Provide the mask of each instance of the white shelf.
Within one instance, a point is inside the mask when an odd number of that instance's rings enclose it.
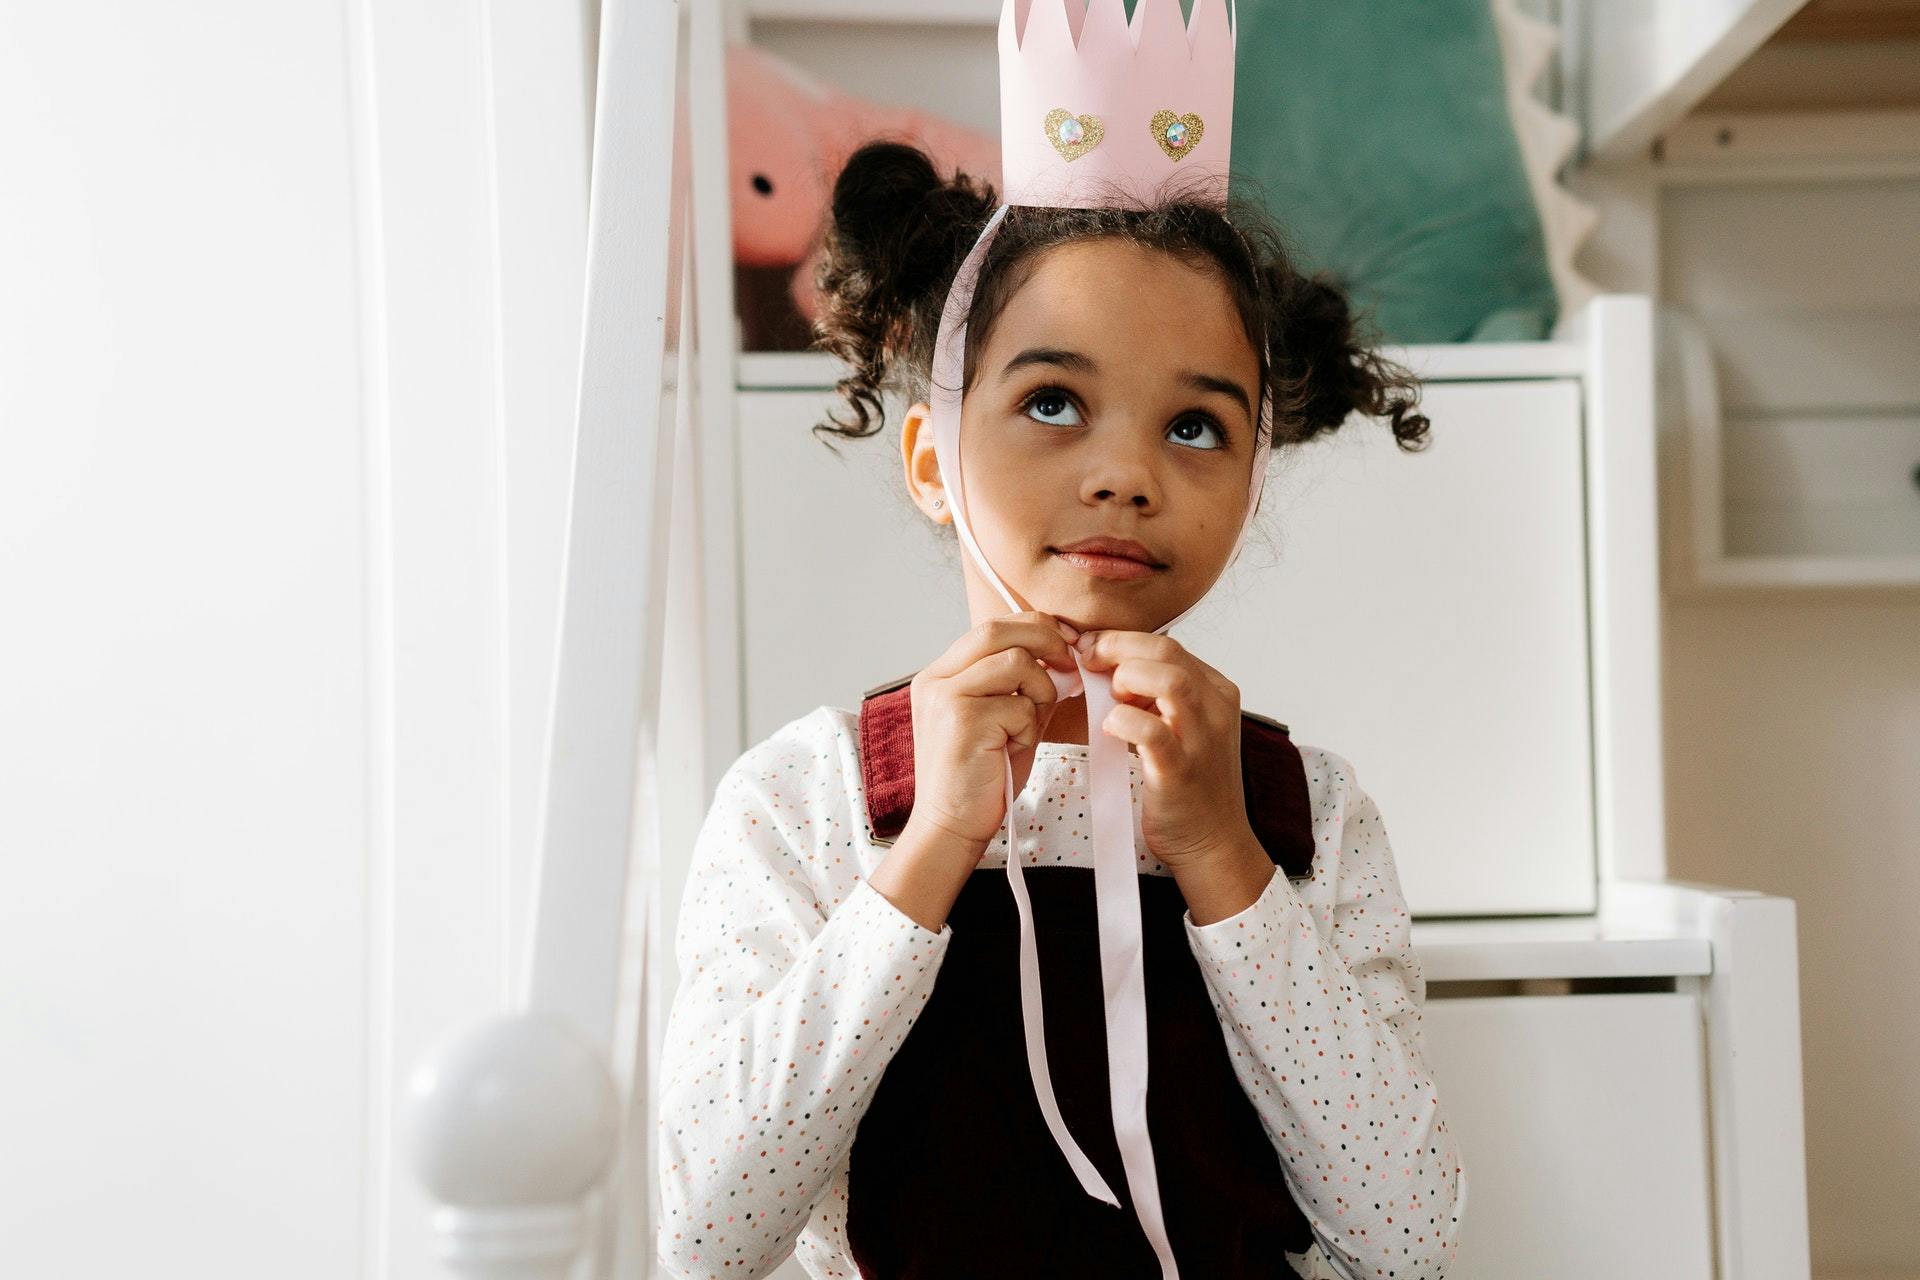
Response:
[[[1702,112],[1680,122],[1662,136],[1658,164],[1664,181],[1681,179],[1774,181],[1849,169],[1871,171],[1874,165],[1887,165],[1898,171],[1911,170],[1920,132],[1920,109],[1847,110],[1841,111]]]
[[[1636,158],[1666,128],[1679,120],[1797,11],[1805,0],[1690,0],[1677,4],[1664,0],[1609,0],[1585,8],[1585,68],[1588,76],[1586,111],[1589,153],[1601,162]]]
[[[1668,584],[1675,591],[1920,588],[1920,497],[1912,478],[1920,457],[1920,377],[1912,355],[1920,334],[1920,273],[1911,250],[1911,228],[1920,213],[1920,112],[1720,113],[1686,122],[1668,134],[1663,160],[1647,168],[1658,192],[1662,311],[1662,434],[1671,464],[1664,469]]]
[[[1500,919],[1444,919],[1415,921],[1411,933],[1427,981],[1706,976],[1713,971],[1712,914],[1715,903],[1730,897],[1758,897],[1743,891],[1673,882],[1619,881],[1600,885],[1600,909],[1591,915]]]

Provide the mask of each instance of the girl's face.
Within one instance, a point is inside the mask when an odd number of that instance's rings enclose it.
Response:
[[[961,449],[971,530],[997,575],[1025,605],[1062,618],[1078,629],[1154,630],[1202,598],[1226,566],[1246,514],[1259,401],[1258,358],[1219,275],[1122,239],[1099,237],[1044,250],[993,325],[963,402]],[[927,406],[910,409],[903,432],[908,484],[918,505],[937,523],[951,520],[951,504],[935,512],[931,500],[944,497]],[[1062,549],[1098,536],[1138,542],[1149,563],[1075,557]],[[1006,605],[963,553],[970,610],[975,623],[1007,612]]]

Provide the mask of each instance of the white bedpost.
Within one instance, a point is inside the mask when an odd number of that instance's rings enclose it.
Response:
[[[441,1260],[457,1275],[498,1280],[563,1280],[571,1274],[587,1235],[587,1198],[602,1181],[614,1151],[619,1115],[619,1098],[601,1050],[559,1019],[537,1013],[493,1018],[443,1044],[414,1074],[408,1101],[413,1164],[424,1185],[438,1203],[431,1220]]]
[[[555,1280],[575,1274],[584,1254],[592,1275],[645,1275],[653,1253],[648,1110],[650,923],[658,857],[648,796],[659,708],[675,444],[690,410],[691,325],[686,314],[688,150],[683,92],[688,5],[672,0],[603,0],[599,40],[584,322],[553,716],[548,737],[530,949],[508,1015],[487,1020],[442,1044],[414,1073],[407,1117],[415,1169],[440,1206],[433,1215],[440,1257],[458,1275],[495,1280]]]
[[[1730,889],[1716,889],[1707,923],[1712,939],[1715,970],[1706,990],[1707,1045],[1719,1274],[1744,1280],[1804,1280],[1810,1273],[1810,1237],[1806,1181],[1796,905],[1792,899]]]
[[[1601,295],[1569,319],[1564,334],[1586,342],[1589,365],[1584,391],[1590,641],[1592,646],[1596,826],[1599,880],[1660,879],[1666,875],[1658,525],[1656,494],[1652,302],[1641,295]]]

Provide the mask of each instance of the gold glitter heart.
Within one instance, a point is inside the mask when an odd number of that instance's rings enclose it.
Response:
[[[1171,159],[1178,161],[1191,152],[1201,139],[1204,131],[1203,121],[1197,114],[1189,113],[1179,117],[1172,111],[1163,109],[1155,113],[1150,122],[1150,133],[1161,148]],[[1176,122],[1184,126],[1186,130],[1186,139],[1183,146],[1175,146],[1167,137],[1167,129]]]
[[[1070,162],[1089,152],[1100,143],[1104,135],[1103,125],[1099,117],[1094,115],[1077,115],[1061,108],[1056,108],[1048,112],[1043,123],[1045,135],[1056,151],[1066,160]],[[1082,136],[1078,142],[1069,143],[1062,140],[1058,132],[1062,122],[1076,119],[1082,130]]]

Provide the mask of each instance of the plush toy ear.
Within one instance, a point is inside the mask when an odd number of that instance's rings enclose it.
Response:
[[[878,137],[898,138],[926,149],[944,175],[958,170],[998,186],[1000,149],[997,136],[926,113],[885,105],[844,92],[764,48],[741,42],[728,47],[726,59],[730,188],[734,260],[742,268],[796,268],[787,289],[797,315],[810,323],[820,307],[812,279],[832,185],[847,156],[862,143]],[[763,330],[789,330],[791,318],[771,317]]]

